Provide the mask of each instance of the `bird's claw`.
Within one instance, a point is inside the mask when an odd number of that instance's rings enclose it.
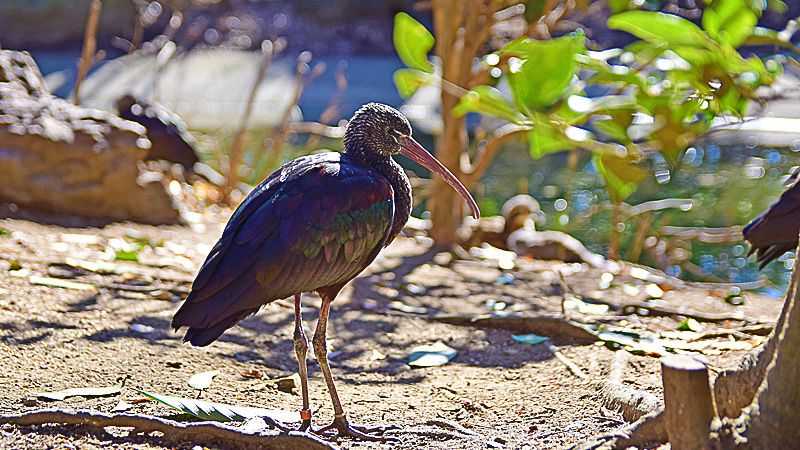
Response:
[[[335,436],[342,437],[349,437],[369,441],[397,441],[398,439],[394,437],[382,436],[387,431],[399,428],[399,427],[392,425],[372,426],[351,424],[345,416],[335,417],[333,422],[329,425],[314,431],[314,433],[325,437],[332,431],[336,431]]]

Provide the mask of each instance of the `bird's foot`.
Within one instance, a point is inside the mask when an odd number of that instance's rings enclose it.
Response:
[[[299,430],[304,432],[309,430],[311,426],[312,414],[311,410],[304,409],[300,411],[301,423]]]
[[[381,426],[372,426],[352,424],[347,420],[346,416],[337,416],[331,424],[315,431],[315,433],[324,437],[328,437],[334,431],[333,436],[346,437],[370,441],[397,441],[396,437],[383,436],[384,433],[399,427],[391,425]]]

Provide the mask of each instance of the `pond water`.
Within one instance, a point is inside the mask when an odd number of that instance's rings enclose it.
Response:
[[[709,145],[688,150],[677,170],[671,170],[663,161],[653,160],[654,173],[628,201],[631,205],[650,200],[673,198],[693,199],[691,210],[670,210],[654,214],[651,232],[656,234],[662,225],[694,227],[725,227],[745,224],[776,199],[783,189],[782,181],[792,166],[800,164],[800,148],[783,150],[751,147],[721,147]],[[579,155],[574,171],[567,168],[567,154],[551,155],[535,162],[521,144],[502,153],[488,173],[477,195],[485,215],[496,214],[505,199],[517,193],[528,192],[539,200],[546,215],[544,228],[561,230],[571,233],[593,250],[602,253],[607,252],[611,212],[601,206],[609,201],[600,178],[587,155]],[[678,252],[689,264],[660,264],[649,254],[660,247],[658,241],[649,240],[644,247],[641,262],[662,267],[669,273],[686,279],[749,282],[765,274],[770,281],[762,291],[777,297],[785,290],[794,262],[793,254],[786,254],[760,274],[751,258],[747,258],[747,247],[745,243],[707,244],[694,241],[680,242],[673,240],[665,251],[673,257]],[[378,101],[397,106],[402,103],[392,83],[392,72],[402,65],[395,57],[347,57],[348,86],[342,106],[342,116],[347,117],[360,105],[369,101]],[[336,90],[335,70],[343,58],[323,57],[314,60],[327,64],[327,71],[306,89],[300,105],[307,119],[317,119]],[[32,52],[44,75],[63,70],[66,83],[55,93],[66,96],[73,81],[79,50]],[[625,221],[622,232],[621,256],[630,256],[638,224],[636,220]],[[429,136],[421,138],[426,145],[432,142]],[[587,214],[597,207],[601,207],[600,213]]]

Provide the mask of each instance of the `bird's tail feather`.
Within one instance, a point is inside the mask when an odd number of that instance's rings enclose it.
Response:
[[[218,338],[229,328],[233,326],[241,320],[259,310],[255,309],[245,310],[229,316],[209,327],[204,328],[196,327],[192,327],[188,328],[183,340],[190,343],[195,346],[207,346]]]

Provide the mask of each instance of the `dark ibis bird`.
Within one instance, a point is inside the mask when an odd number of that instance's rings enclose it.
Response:
[[[121,97],[116,101],[116,107],[121,118],[139,123],[146,128],[148,137],[152,145],[145,160],[163,160],[179,164],[191,173],[195,165],[199,160],[194,148],[195,142],[193,136],[189,133],[185,124],[179,116],[160,105],[144,101],[128,94]]]
[[[782,194],[779,199],[743,228],[743,236],[751,245],[749,254],[755,253],[760,268],[764,268],[768,264],[788,251],[795,249],[798,244],[798,236],[800,232],[800,169],[795,169],[787,181],[788,187]]]
[[[366,429],[349,423],[336,389],[327,358],[326,331],[331,305],[342,287],[369,265],[383,248],[397,236],[410,216],[412,202],[410,180],[392,156],[402,154],[439,175],[466,200],[474,217],[479,218],[479,208],[466,188],[453,174],[411,137],[412,130],[408,121],[400,112],[386,105],[370,103],[361,107],[353,116],[346,127],[343,152],[326,152],[300,157],[285,164],[251,191],[235,211],[194,281],[191,292],[172,320],[173,328],[188,327],[184,340],[196,346],[207,346],[226,330],[270,302],[294,296],[294,349],[298,361],[302,396],[301,429],[306,430],[311,426],[306,359],[308,344],[301,320],[301,292],[317,292],[321,298],[320,312],[313,339],[313,349],[332,401],[335,417],[332,424],[319,430],[368,439],[378,439]]]

